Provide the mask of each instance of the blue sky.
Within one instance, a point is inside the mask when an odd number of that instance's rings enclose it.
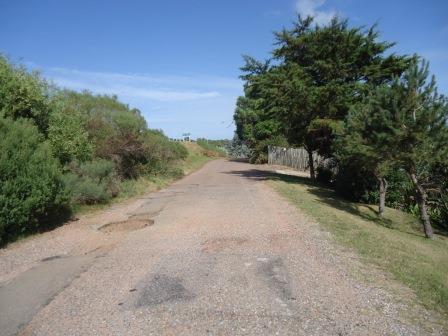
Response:
[[[268,57],[273,43],[273,32],[289,25],[297,12],[316,16],[319,22],[324,23],[334,14],[349,18],[351,25],[370,25],[377,22],[383,39],[398,42],[393,51],[406,54],[419,53],[430,61],[432,72],[436,75],[441,93],[448,94],[448,0],[376,0],[232,0],[222,1],[200,0],[157,1],[77,0],[58,1],[40,0],[0,0],[0,51],[14,60],[41,71],[45,76],[61,86],[78,90],[88,89],[96,93],[116,93],[122,101],[140,109],[152,128],[161,128],[172,138],[189,131],[193,137],[231,138],[234,130],[232,119],[236,98],[242,91],[242,82],[238,79],[243,53],[262,59]]]

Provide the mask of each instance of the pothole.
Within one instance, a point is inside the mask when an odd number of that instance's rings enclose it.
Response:
[[[154,220],[147,218],[140,218],[139,216],[135,216],[125,221],[118,222],[107,224],[99,228],[98,230],[105,233],[118,232],[132,231],[141,229],[145,227],[150,226],[154,224]]]

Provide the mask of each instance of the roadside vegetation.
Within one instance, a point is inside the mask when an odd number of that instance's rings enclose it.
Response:
[[[33,232],[49,229],[70,218],[73,212],[99,206],[141,193],[148,189],[162,186],[207,162],[208,158],[201,150],[194,153],[181,143],[171,141],[159,130],[150,129],[139,111],[119,101],[116,96],[96,95],[86,91],[78,92],[58,88],[45,80],[38,73],[30,72],[22,66],[14,64],[0,54],[0,246]]]
[[[245,81],[244,95],[238,98],[235,114],[236,136],[250,148],[250,163],[266,163],[268,145],[304,147],[308,153],[311,178],[326,184],[351,201],[378,204],[378,215],[383,216],[386,206],[402,210],[420,218],[421,228],[427,238],[434,238],[434,233],[445,234],[448,230],[448,99],[438,94],[435,78],[429,76],[429,64],[417,55],[399,55],[390,51],[394,43],[380,40],[377,27],[351,27],[348,21],[335,17],[329,24],[322,26],[315,24],[312,17],[299,17],[292,27],[275,33],[275,45],[271,59],[262,62],[246,55],[241,78]],[[317,153],[325,159],[316,168],[312,153]]]
[[[226,149],[230,141],[226,140],[210,140],[202,138],[198,138],[200,139],[197,139],[197,144],[204,149],[209,156],[215,156],[217,155],[223,157],[227,155],[227,149]]]
[[[194,142],[183,142],[178,144],[180,144],[186,148],[188,153],[186,158],[183,159],[176,162],[176,167],[183,173],[179,174],[147,174],[134,179],[127,179],[120,181],[120,193],[108,202],[104,203],[88,204],[76,204],[72,206],[72,211],[77,214],[80,214],[97,210],[104,209],[112,203],[118,203],[124,201],[133,197],[156,191],[168,186],[176,180],[197,170],[203,166],[206,163],[220,156],[218,152],[212,156]]]
[[[414,290],[417,296],[426,307],[436,310],[444,314],[448,314],[448,239],[442,236],[438,236],[433,240],[428,240],[421,231],[419,222],[415,217],[402,211],[386,207],[383,216],[379,216],[374,206],[355,202],[349,202],[339,196],[332,190],[309,179],[284,175],[274,174],[270,176],[270,183],[284,196],[308,215],[318,221],[339,243],[356,251],[366,261],[374,264]]]

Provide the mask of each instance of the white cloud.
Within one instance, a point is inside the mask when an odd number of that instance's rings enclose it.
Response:
[[[333,10],[318,10],[325,4],[326,0],[298,0],[296,4],[296,8],[299,14],[305,17],[308,16],[313,16],[317,24],[322,25],[326,24],[331,21],[334,16],[337,15],[337,11]]]
[[[60,68],[51,68],[44,71],[45,76],[51,79],[58,85],[67,88],[77,90],[87,90],[101,94],[115,94],[120,97],[129,98],[138,98],[162,102],[170,102],[209,99],[221,96],[220,91],[229,91],[240,90],[242,86],[240,80],[229,78],[198,76],[158,76],[112,73],[80,71],[79,70]]]
[[[64,87],[78,91],[89,90],[98,94],[116,94],[121,101],[139,109],[151,128],[163,129],[166,134],[171,137],[179,137],[186,132],[190,132],[193,137],[204,137],[212,139],[221,138],[231,138],[233,134],[233,127],[223,127],[222,122],[230,123],[234,111],[236,99],[242,93],[243,87],[242,81],[236,78],[207,75],[182,74],[178,75],[150,74],[134,74],[114,72],[105,72],[83,71],[65,68],[45,68],[30,62],[30,68],[41,72],[45,78],[51,80],[60,87]]]

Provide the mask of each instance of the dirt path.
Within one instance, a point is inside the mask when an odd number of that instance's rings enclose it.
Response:
[[[262,181],[263,177],[248,164],[218,160],[162,191],[71,224],[54,231],[12,246],[0,252],[0,330],[10,330],[10,335],[22,328],[20,334],[25,335],[406,335],[443,334],[442,330],[432,329],[427,313],[418,306],[406,304],[407,290],[393,283],[394,291],[384,289],[380,280],[366,284],[355,275],[362,272],[381,279],[380,273],[362,266],[356,257],[334,245],[328,235],[274,192]],[[11,294],[13,290],[19,304],[14,305]],[[33,279],[41,285],[33,285]]]

